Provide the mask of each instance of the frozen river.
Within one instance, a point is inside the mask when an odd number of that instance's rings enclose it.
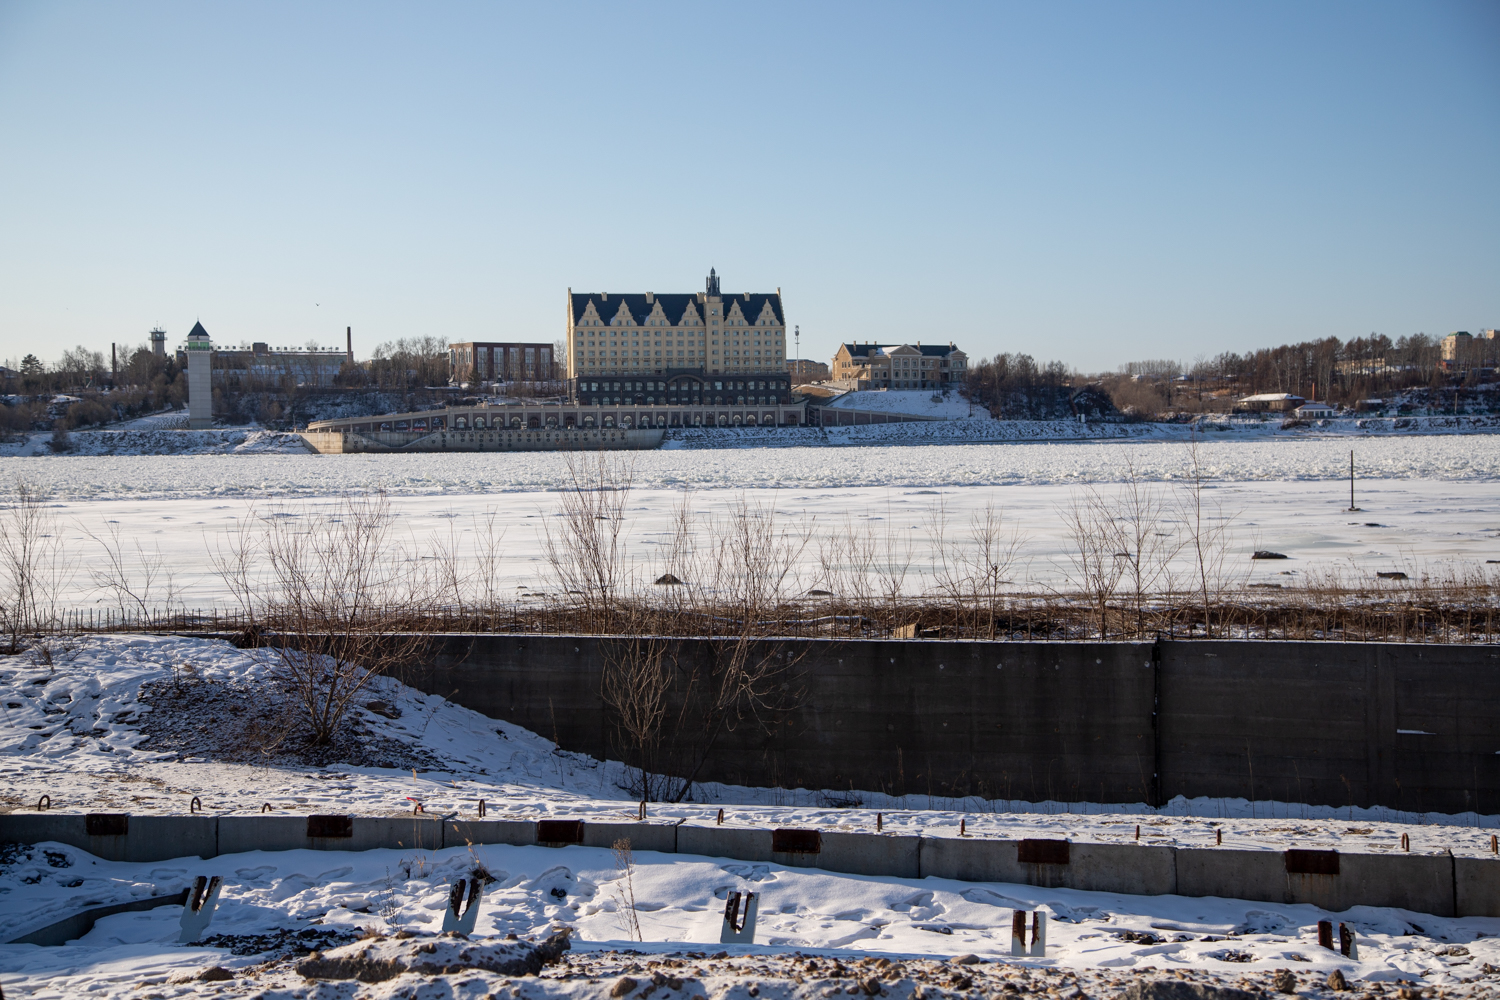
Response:
[[[918,594],[935,588],[936,525],[944,524],[949,549],[965,544],[973,516],[993,506],[1019,544],[1009,577],[1016,588],[1065,587],[1070,574],[1069,538],[1059,514],[1089,485],[1110,500],[1130,470],[1150,481],[1169,505],[1187,496],[1192,456],[1182,442],[1131,442],[633,452],[635,485],[624,520],[625,552],[641,576],[661,570],[673,511],[685,493],[701,522],[723,517],[740,498],[776,513],[785,530],[806,537],[795,587],[828,586],[822,566],[857,536],[909,569],[905,591]],[[118,530],[134,573],[159,557],[164,572],[186,607],[224,605],[229,597],[208,558],[228,530],[248,518],[325,511],[343,494],[379,488],[391,495],[399,545],[416,552],[451,546],[471,566],[479,549],[496,550],[500,585],[506,593],[556,589],[541,544],[567,478],[563,454],[493,454],[476,455],[332,456],[303,455],[37,458],[0,460],[4,480],[22,478],[50,495],[73,566],[65,592],[69,605],[109,605],[117,600],[96,581],[103,536]],[[1388,438],[1355,443],[1360,514],[1347,513],[1349,445],[1340,441],[1206,441],[1197,448],[1212,513],[1227,519],[1233,552],[1251,581],[1295,583],[1314,573],[1335,571],[1362,580],[1378,571],[1495,570],[1486,560],[1500,560],[1500,435]],[[1284,552],[1288,560],[1249,564],[1249,553],[1259,547]],[[1182,518],[1169,510],[1162,530],[1181,531]]]
[[[0,482],[23,478],[61,500],[323,497],[376,487],[398,495],[511,493],[556,490],[567,480],[561,452],[519,453],[318,456],[296,454],[0,458]],[[1190,475],[1189,445],[1172,441],[1099,442],[666,450],[633,453],[636,484],[651,489],[690,487],[710,490],[752,488],[813,489],[864,487],[1019,486],[1116,482],[1132,467],[1143,478],[1177,482]],[[1360,478],[1500,483],[1500,435],[1435,435],[1352,441]],[[1224,482],[1270,481],[1323,482],[1347,477],[1351,443],[1346,440],[1273,438],[1218,440],[1209,437],[1196,446],[1203,475]]]

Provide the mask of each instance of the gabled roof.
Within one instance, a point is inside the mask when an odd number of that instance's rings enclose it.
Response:
[[[679,324],[690,305],[697,305],[700,319],[703,313],[701,303],[704,297],[701,293],[676,294],[655,294],[650,302],[644,293],[609,293],[605,295],[597,293],[573,293],[570,297],[572,320],[575,324],[582,319],[591,302],[600,318],[607,319],[615,317],[623,301],[631,318],[638,324],[643,323],[652,313],[658,303],[670,324]],[[747,318],[758,318],[764,305],[769,302],[779,324],[784,325],[779,293],[751,293],[724,297],[725,309],[729,308],[730,302],[737,302]]]
[[[896,349],[904,347],[913,350],[920,350],[920,354],[925,357],[946,357],[959,351],[956,347],[945,345],[936,345],[924,344],[919,346],[908,344],[864,344],[846,343],[841,346],[853,357],[866,357],[872,348],[876,351],[876,356],[886,356]]]

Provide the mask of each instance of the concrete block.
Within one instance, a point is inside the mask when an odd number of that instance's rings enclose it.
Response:
[[[920,847],[920,877],[936,877],[967,881],[991,881],[1030,884],[1052,884],[1029,877],[1027,869],[1044,866],[1023,866],[1018,862],[1018,841],[976,838],[924,837]]]
[[[770,862],[774,860],[771,848],[771,831],[767,829],[751,829],[714,826],[692,826],[684,824],[677,828],[677,851],[681,854],[691,854],[753,862]]]
[[[1177,894],[1188,896],[1209,896],[1283,903],[1293,902],[1289,895],[1284,856],[1281,852],[1201,848],[1175,848]]]
[[[536,844],[536,822],[528,820],[454,820],[446,821],[443,826],[443,846],[450,847],[487,844],[525,846]]]
[[[648,851],[667,853],[677,853],[677,821],[643,822],[598,822],[588,819],[584,824],[583,846],[609,848],[619,839],[629,839],[633,852]]]
[[[412,850],[436,850],[444,846],[442,823],[438,818],[422,816],[376,817],[354,816],[352,827],[352,838],[310,838],[309,846],[316,849],[363,851],[374,849]]]
[[[307,819],[306,815],[270,814],[219,816],[219,854],[234,854],[255,851],[278,851],[306,849],[314,846],[307,836]]]
[[[1454,857],[1455,872],[1456,916],[1481,916],[1500,917],[1500,858]]]
[[[822,848],[820,854],[776,855],[778,861],[784,858],[795,859],[787,862],[790,867],[814,867],[828,871],[863,875],[920,878],[921,837],[830,831],[824,830],[822,834]]]
[[[1055,885],[1080,890],[1149,895],[1175,894],[1178,890],[1174,847],[1116,843],[1104,844],[1073,843],[1071,847],[1069,864],[1065,866],[1026,866],[1034,868],[1057,868],[1053,877],[1060,879]]]
[[[0,840],[24,843],[57,842],[76,847],[104,860],[136,862],[147,862],[194,856],[209,858],[217,854],[217,818],[204,816],[129,816],[126,821],[126,833],[122,835],[92,836],[87,834],[85,815],[42,812],[38,813],[13,813],[0,816]]]
[[[128,823],[128,835],[122,838],[90,838],[103,841],[123,840],[123,856],[113,859],[132,862],[148,862],[195,856],[206,859],[218,855],[218,818],[200,815],[178,816],[149,815],[145,816],[130,816]]]
[[[84,815],[47,812],[0,814],[0,842],[11,842],[27,844],[46,842],[57,842],[87,850],[89,839],[85,830],[85,820]]]
[[[1340,854],[1340,874],[1335,877],[1337,885],[1331,906],[1304,894],[1298,883],[1298,879],[1315,879],[1319,876],[1288,876],[1294,901],[1315,903],[1329,909],[1342,911],[1356,905],[1397,907],[1447,917],[1456,916],[1453,858],[1446,852],[1440,855],[1405,853],[1393,854]]]
[[[1187,896],[1214,896],[1282,903],[1304,903],[1338,913],[1356,905],[1399,907],[1446,916],[1455,914],[1452,862],[1448,855],[1339,853],[1339,874],[1310,874],[1288,873],[1283,852],[1179,848],[1176,852],[1178,893]]]

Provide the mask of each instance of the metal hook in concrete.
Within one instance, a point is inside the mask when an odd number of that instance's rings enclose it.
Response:
[[[274,810],[270,803],[264,803],[261,809],[262,814]]]
[[[46,794],[42,794],[39,799],[36,807],[38,811],[44,811],[51,807],[51,802],[50,795]]]
[[[190,804],[190,814],[193,814],[201,810],[202,806],[200,798],[196,795],[192,797]]]

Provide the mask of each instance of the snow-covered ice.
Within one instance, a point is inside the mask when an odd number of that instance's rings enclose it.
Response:
[[[1357,513],[1348,513],[1348,481],[1220,479],[1206,492],[1211,512],[1230,516],[1234,557],[1248,573],[1247,582],[1292,585],[1334,570],[1353,580],[1382,586],[1375,572],[1404,571],[1415,581],[1424,572],[1466,566],[1484,571],[1486,559],[1500,559],[1500,491],[1491,480],[1391,478],[1360,480]],[[786,530],[809,536],[790,592],[827,586],[820,576],[820,549],[856,534],[876,541],[884,559],[910,563],[904,589],[912,596],[934,590],[935,526],[942,519],[949,544],[964,544],[973,519],[993,504],[1021,541],[1008,580],[1018,591],[1065,587],[1070,569],[1068,532],[1059,514],[1086,483],[1064,479],[1057,483],[986,486],[908,486],[806,487],[693,490],[688,502],[704,520],[723,519],[742,498],[757,508],[774,509]],[[110,530],[120,531],[125,569],[143,584],[146,564],[159,556],[178,593],[174,603],[192,608],[227,607],[231,596],[210,560],[229,532],[249,518],[295,518],[336,509],[338,491],[252,499],[238,489],[219,495],[205,482],[198,497],[96,500],[60,497],[53,502],[62,536],[77,565],[61,595],[69,607],[105,609],[116,600],[94,580]],[[555,590],[542,545],[546,527],[559,510],[560,496],[552,491],[490,493],[457,490],[431,495],[397,493],[391,499],[396,541],[415,554],[450,546],[473,569],[479,548],[498,543],[497,585],[516,596]],[[630,496],[623,537],[625,555],[645,575],[656,576],[683,489],[649,485]],[[1272,549],[1290,557],[1285,560],[1250,562],[1254,549]],[[1186,492],[1180,480],[1160,484],[1168,495],[1181,500]],[[164,599],[166,575],[161,574],[154,597]],[[1166,529],[1182,529],[1181,515],[1172,514]],[[1114,488],[1105,482],[1098,486],[1108,497]]]

